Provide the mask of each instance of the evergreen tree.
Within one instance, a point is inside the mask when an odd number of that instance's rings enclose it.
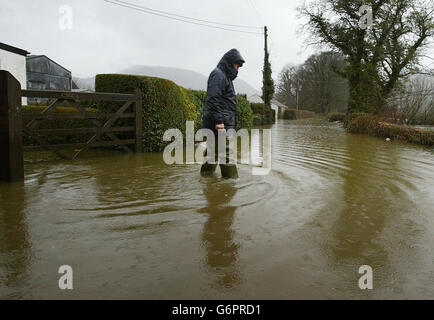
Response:
[[[265,35],[265,47],[264,49],[265,53],[264,58],[263,77],[262,98],[265,104],[266,105],[270,107],[271,105],[271,101],[273,97],[275,91],[274,82],[272,78],[272,72],[271,65],[269,61],[269,54],[267,44],[267,28],[265,25],[264,29]]]

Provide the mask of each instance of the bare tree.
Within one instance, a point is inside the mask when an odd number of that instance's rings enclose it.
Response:
[[[298,67],[292,65],[288,65],[283,68],[278,77],[276,95],[277,100],[286,105],[291,107],[295,107],[296,103],[295,88],[295,82],[297,74]]]
[[[343,56],[334,52],[323,52],[310,56],[302,65],[296,66],[286,66],[279,75],[279,80],[277,86],[277,98],[283,103],[296,109],[298,101],[298,108],[313,111],[320,113],[328,113],[332,111],[338,111],[345,112],[348,101],[348,87],[346,79],[342,78],[338,72],[345,68],[345,60]]]
[[[434,124],[434,78],[423,75],[417,75],[407,80],[402,88],[394,91],[394,92],[388,101],[388,105],[389,109],[388,113],[396,119],[400,119],[409,124]]]

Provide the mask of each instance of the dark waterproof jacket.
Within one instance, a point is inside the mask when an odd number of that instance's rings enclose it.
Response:
[[[236,120],[237,110],[236,95],[232,81],[236,78],[238,72],[234,67],[235,63],[243,64],[244,60],[237,49],[232,49],[225,54],[216,67],[211,73],[208,79],[206,102],[204,111],[203,122],[203,128],[207,128],[215,131],[215,125],[223,123],[225,125],[225,129],[236,129]]]

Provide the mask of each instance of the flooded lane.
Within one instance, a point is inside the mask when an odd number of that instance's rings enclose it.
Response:
[[[419,146],[348,134],[335,125],[299,125],[280,120],[272,129],[272,171],[267,176],[251,176],[251,166],[240,165],[240,178],[235,181],[221,179],[219,174],[209,178],[200,178],[198,165],[164,165],[161,153],[134,155],[115,155],[71,161],[58,161],[26,164],[25,183],[0,184],[0,298],[141,298],[145,299],[244,298],[260,299],[337,298],[434,298],[434,215],[434,151]],[[69,291],[58,290],[58,267],[69,264],[74,269],[74,289]],[[374,289],[361,291],[358,286],[358,267],[369,264],[374,270]]]

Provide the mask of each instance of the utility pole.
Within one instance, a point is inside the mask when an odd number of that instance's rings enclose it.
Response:
[[[299,79],[297,79],[296,97],[296,108],[298,112],[299,106],[299,87],[300,87],[299,83]]]
[[[267,41],[268,33],[267,26],[264,26],[264,43],[265,41],[264,48],[265,52],[268,53],[268,48]]]
[[[267,36],[268,38],[267,27],[268,26],[264,26],[264,60],[263,79],[262,98],[264,103],[267,105],[266,90],[266,77],[265,73],[267,61],[268,51]]]

